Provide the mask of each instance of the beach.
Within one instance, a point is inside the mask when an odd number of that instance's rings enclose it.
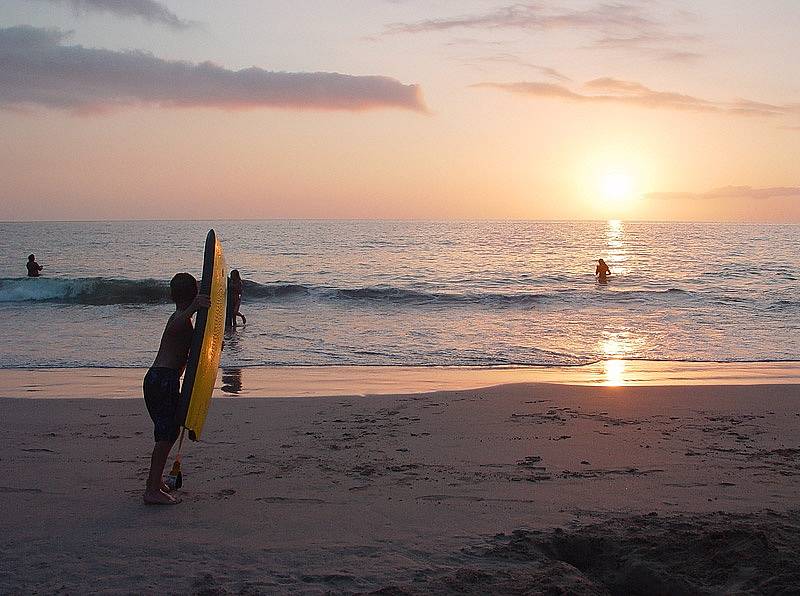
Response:
[[[796,225],[654,222],[191,221],[67,222],[1,224],[0,246],[0,470],[0,593],[239,594],[665,594],[794,593],[800,584],[800,509],[798,505],[800,397]],[[142,398],[142,378],[155,357],[165,322],[173,311],[168,282],[177,269],[200,274],[199,244],[212,225],[223,239],[228,265],[244,275],[242,308],[248,324],[228,330],[202,442],[185,444],[179,506],[145,506],[141,498],[153,448],[153,427]],[[31,237],[43,237],[46,278],[20,278],[14,252]],[[589,255],[603,255],[613,270],[607,284],[595,281]]]
[[[171,0],[5,0],[0,3],[0,404],[0,594],[351,595],[800,595],[800,89],[789,65],[800,63],[800,2],[717,2],[619,0],[416,2],[198,2]]]
[[[384,594],[463,593],[691,594],[720,593],[792,593],[800,583],[800,514],[798,506],[800,395],[797,385],[586,386],[518,382],[480,389],[391,395],[234,399],[214,399],[202,441],[184,446],[182,503],[176,506],[146,506],[140,501],[152,445],[152,425],[140,399],[0,399],[2,455],[0,584],[4,593],[380,593]]]

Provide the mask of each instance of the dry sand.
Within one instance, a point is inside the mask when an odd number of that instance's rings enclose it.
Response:
[[[636,387],[613,388],[518,383],[480,390],[400,396],[215,400],[202,441],[185,449],[183,502],[179,506],[147,507],[140,502],[152,444],[152,427],[141,399],[0,399],[0,504],[0,591],[6,593],[306,593],[379,591],[384,594],[473,593],[681,594],[800,593],[800,437],[800,391],[796,385]]]

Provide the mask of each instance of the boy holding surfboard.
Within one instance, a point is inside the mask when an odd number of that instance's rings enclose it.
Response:
[[[190,273],[177,273],[170,282],[171,296],[176,305],[176,310],[167,321],[162,337],[158,353],[143,382],[144,399],[154,426],[155,445],[151,457],[151,464],[143,499],[146,504],[177,504],[179,500],[169,494],[168,488],[163,482],[163,471],[170,451],[179,434],[179,429],[176,419],[176,412],[180,398],[180,377],[186,366],[194,329],[191,318],[199,309],[210,307],[209,295],[198,294],[198,283]]]

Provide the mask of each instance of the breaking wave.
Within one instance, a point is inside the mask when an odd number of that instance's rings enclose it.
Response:
[[[50,278],[0,278],[0,302],[47,302],[92,305],[137,304],[149,304],[169,302],[169,286],[168,282],[153,279],[135,280],[100,278],[80,278],[72,279]]]
[[[263,284],[245,280],[243,290],[243,302],[264,302],[285,301],[308,298],[326,301],[381,303],[402,305],[453,304],[471,304],[493,306],[532,306],[545,303],[578,302],[606,303],[613,302],[643,302],[691,298],[693,293],[680,289],[594,291],[594,287],[557,290],[545,292],[508,292],[474,291],[460,292],[419,290],[389,286],[343,288],[279,282]],[[167,281],[151,279],[135,280],[97,277],[69,279],[61,278],[0,278],[0,302],[46,302],[89,305],[140,304],[169,303],[169,285]]]

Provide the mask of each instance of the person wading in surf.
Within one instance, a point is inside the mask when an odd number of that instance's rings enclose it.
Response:
[[[43,266],[42,266],[36,262],[34,253],[28,256],[28,260],[26,264],[27,272],[27,277],[39,277],[40,273],[43,269]]]
[[[240,317],[244,326],[246,323],[246,317],[240,312],[243,284],[239,271],[237,269],[233,269],[230,274],[227,288],[228,304],[226,318],[226,327],[236,327],[237,323],[236,317]]]
[[[612,274],[611,273],[610,269],[602,258],[600,258],[596,267],[595,275],[598,277],[598,281],[603,282],[607,281],[607,277]]]

